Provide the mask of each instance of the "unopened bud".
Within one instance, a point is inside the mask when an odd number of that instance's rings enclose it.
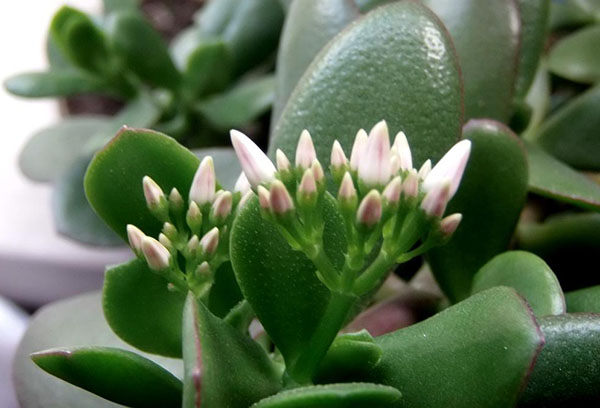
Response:
[[[264,187],[263,186],[259,186],[257,190],[259,204],[263,210],[265,210],[269,211],[270,209],[270,194],[268,190]]]
[[[217,250],[219,242],[219,230],[216,226],[209,231],[209,232],[204,235],[200,241],[200,245],[204,254],[212,255]]]
[[[384,186],[389,181],[391,173],[390,162],[390,147],[388,129],[385,121],[380,121],[374,126],[369,135],[363,158],[360,163],[358,169],[358,176],[360,181],[368,187]]]
[[[387,203],[394,205],[398,203],[400,199],[400,197],[402,190],[402,181],[400,176],[396,176],[390,181],[384,190],[382,194]]]
[[[233,199],[233,195],[229,191],[225,191],[216,197],[213,203],[211,210],[211,216],[215,222],[223,222],[230,214],[232,210]]]
[[[277,149],[276,154],[276,158],[277,168],[279,172],[286,172],[291,170],[291,164],[289,160],[285,154],[281,149]]]
[[[235,130],[230,131],[232,144],[242,168],[248,180],[253,187],[258,187],[258,185],[272,181],[275,177],[276,170],[274,165],[262,150],[244,134]]]
[[[169,200],[169,208],[173,214],[179,214],[183,211],[184,207],[184,202],[183,198],[179,192],[176,188],[172,188],[171,192],[170,192],[168,200]]]
[[[135,254],[139,256],[142,255],[142,243],[143,239],[146,235],[138,228],[132,224],[128,224],[126,228],[129,244]]]
[[[250,199],[254,196],[254,193],[251,191],[246,191],[248,192],[244,193],[236,207],[236,211],[240,211],[245,205],[248,201]]]
[[[341,145],[337,140],[335,140],[332,147],[330,161],[331,159],[331,168],[335,170],[338,169],[343,169],[348,165],[348,161]]]
[[[431,160],[429,159],[425,161],[421,167],[418,172],[418,175],[421,180],[425,180],[432,168]]]
[[[436,184],[440,184],[446,180],[450,180],[450,198],[453,197],[457,190],[462,178],[470,154],[471,146],[471,141],[467,140],[462,140],[451,148],[433,168],[424,181],[423,186],[425,191],[430,191]]]
[[[314,174],[312,169],[305,170],[298,188],[296,197],[300,206],[304,206],[311,207],[316,205],[318,195],[317,192],[317,185]]]
[[[276,180],[272,182],[270,192],[270,206],[274,214],[282,215],[286,214],[294,209],[294,205],[291,197],[284,184],[280,180]]]
[[[316,153],[310,133],[306,129],[302,131],[297,147],[295,161],[296,166],[305,169],[310,168],[313,161],[317,158]]]
[[[153,179],[148,176],[144,176],[143,181],[143,190],[146,202],[149,209],[156,217],[162,220],[166,219],[168,210],[168,204],[165,196],[163,191],[157,183]]]
[[[415,169],[410,169],[406,178],[403,183],[402,189],[403,195],[407,198],[413,198],[418,195],[419,187],[419,178],[417,173]]]
[[[168,238],[175,241],[178,235],[178,231],[176,227],[172,224],[166,221],[163,225],[162,231]]]
[[[447,180],[437,184],[425,195],[421,204],[421,207],[428,216],[441,217],[445,210],[447,204],[450,198],[451,184],[451,180]]]
[[[238,178],[235,184],[234,189],[235,192],[239,192],[244,196],[247,192],[251,190],[251,186],[244,172],[242,172]]]
[[[142,251],[147,263],[149,268],[155,271],[161,271],[169,268],[170,252],[158,241],[151,237],[145,236],[142,241]]]
[[[405,134],[401,131],[396,135],[394,143],[392,148],[398,156],[399,160],[400,170],[409,170],[413,168],[412,155],[410,147],[407,139]]]
[[[325,178],[324,172],[320,162],[316,159],[312,162],[311,169],[315,180],[318,185],[323,183]]]
[[[205,283],[210,281],[212,278],[212,272],[209,263],[205,261],[198,265],[195,271],[196,276],[201,283]]]
[[[359,164],[363,157],[365,152],[368,140],[368,135],[364,129],[360,129],[356,135],[351,154],[350,161],[350,166],[353,171],[357,171],[359,167]]]
[[[193,233],[197,233],[201,230],[202,226],[202,214],[200,209],[196,202],[191,201],[189,205],[188,210],[186,214],[186,222],[188,226]]]
[[[186,247],[187,253],[189,257],[194,258],[196,257],[198,249],[200,245],[200,241],[197,235],[193,235],[189,240]]]
[[[376,225],[380,220],[382,216],[382,202],[380,193],[377,190],[373,189],[364,197],[359,206],[357,213],[357,223],[364,225],[370,228]]]
[[[160,233],[158,237],[158,240],[163,246],[169,250],[169,252],[172,252],[174,248],[172,243],[170,239],[163,233]]]
[[[441,220],[440,225],[440,230],[442,234],[446,237],[452,236],[458,227],[462,219],[462,214],[456,213],[445,217]]]
[[[216,178],[212,156],[206,156],[202,161],[198,169],[195,174],[189,194],[189,199],[201,206],[205,204],[210,203],[214,200],[216,185]]]

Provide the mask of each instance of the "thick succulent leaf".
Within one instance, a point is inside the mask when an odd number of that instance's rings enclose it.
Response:
[[[91,245],[106,246],[122,245],[123,243],[119,236],[105,224],[101,218],[94,212],[86,198],[83,182],[87,167],[90,161],[89,157],[85,156],[77,159],[60,176],[56,181],[52,193],[52,210],[56,229],[60,234],[80,242]]]
[[[134,348],[121,341],[112,331],[105,321],[101,305],[101,295],[96,293],[79,296],[45,306],[35,314],[19,347],[14,360],[14,382],[21,408],[77,407],[94,408],[112,408],[123,407],[67,383],[46,373],[34,364],[30,357],[31,353],[52,348],[61,347],[105,346],[134,351]],[[178,377],[182,375],[183,369],[181,360],[169,359],[140,353],[144,356],[164,367]]]
[[[549,56],[549,70],[556,75],[566,78],[572,81],[591,84],[600,81],[600,55],[598,52],[598,45],[600,42],[600,25],[593,25],[593,26],[577,31],[559,41],[553,48]]]
[[[366,329],[355,333],[346,333],[338,335],[331,345],[322,361],[316,376],[316,381],[320,383],[332,383],[344,380],[361,374],[375,367],[381,359],[382,355],[382,349],[376,344],[374,339]]]
[[[576,168],[594,170],[600,170],[600,139],[596,130],[600,127],[600,115],[598,115],[598,106],[600,106],[600,84],[582,94],[551,116],[541,127],[537,143],[546,150],[559,159]]]
[[[233,128],[240,128],[246,125],[268,111],[272,104],[274,99],[274,89],[275,81],[273,76],[269,75],[262,78],[242,83],[228,90],[228,91],[203,101],[198,105],[198,109],[215,128],[222,131],[226,131]]]
[[[590,287],[566,293],[565,297],[567,305],[567,311],[570,313],[600,313],[600,285]]]
[[[170,56],[166,45],[160,36],[145,19],[136,13],[128,12],[123,12],[112,15],[108,27],[108,33],[111,50],[122,60],[123,65],[135,73],[143,80],[160,87],[175,89],[179,86],[181,78]]]
[[[501,0],[490,2],[482,2],[478,0],[460,0],[456,1],[438,0],[424,0],[425,4],[437,14],[447,27],[459,57],[462,74],[464,78],[465,100],[465,119],[478,118],[489,118],[506,122],[510,115],[518,63],[520,35],[519,11],[515,2],[511,0]]]
[[[186,58],[183,90],[192,100],[208,93],[219,91],[225,88],[230,80],[231,72],[230,62],[231,57],[225,43],[220,40],[200,40],[198,45],[194,49]]]
[[[281,387],[281,373],[270,360],[263,348],[256,343],[249,337],[215,316],[201,303],[196,302],[193,297],[189,296],[184,310],[183,343],[184,364],[185,366],[183,408],[223,408],[246,408],[255,402],[279,391]]]
[[[471,155],[457,194],[449,203],[446,213],[450,214],[458,212],[463,214],[461,225],[447,244],[429,252],[428,258],[432,271],[445,294],[454,302],[469,296],[473,277],[478,270],[494,256],[507,249],[527,194],[527,165],[525,153],[521,141],[507,128],[497,122],[486,120],[472,120],[464,126],[463,137],[472,141]]]
[[[211,0],[205,4],[195,16],[195,21],[201,32],[208,35],[217,36],[223,33],[232,17],[241,3],[239,0]]]
[[[239,74],[261,63],[275,51],[277,47],[284,17],[284,13],[281,5],[278,0],[245,0],[237,5],[222,34],[222,38],[230,47],[233,60],[234,73]]]
[[[527,127],[520,135],[526,141],[534,140],[537,136],[539,128],[545,118],[550,106],[550,76],[548,72],[546,61],[541,61],[533,82],[524,100],[525,103],[531,107],[531,115],[529,119],[529,123]]]
[[[397,0],[354,0],[354,2],[359,9],[361,13],[365,13],[379,6]]]
[[[396,407],[401,400],[401,393],[395,388],[378,384],[364,383],[341,383],[339,384],[315,385],[288,390],[267,398],[251,406],[251,408],[301,408],[305,407],[318,408],[348,408],[371,407],[383,408],[390,407]]]
[[[38,131],[28,140],[19,157],[19,166],[22,172],[30,179],[37,181],[53,181],[62,173],[79,157],[83,150],[82,145],[86,143],[96,132],[104,127],[110,119],[104,116],[82,115],[66,118],[56,124]]]
[[[136,259],[129,262],[109,268],[106,273],[103,290],[103,308],[107,323],[120,338],[140,350],[156,354],[172,357],[181,357],[181,342],[182,314],[186,293],[172,291],[168,289],[166,280],[149,269],[144,260]]]
[[[264,220],[261,214],[257,199],[253,198],[244,206],[234,223],[231,234],[230,252],[232,265],[244,297],[251,305],[265,329],[284,357],[288,366],[292,366],[300,354],[307,346],[324,312],[330,296],[329,290],[322,284],[316,276],[314,265],[305,255],[292,249],[271,222]],[[325,249],[334,264],[341,267],[346,244],[342,219],[332,198],[325,201],[323,216]]]
[[[68,6],[63,6],[53,17],[50,27],[50,35],[61,52],[66,57],[75,65],[83,69],[98,73],[105,71],[109,62],[108,51],[104,33],[98,28],[89,16],[78,10]]]
[[[358,18],[360,14],[351,0],[305,0],[300,2],[293,2],[287,14],[278,51],[276,75],[276,98],[273,109],[272,120],[272,127],[276,124],[290,95],[306,69],[323,46],[352,21]]]
[[[54,349],[34,353],[31,358],[41,369],[71,384],[91,392],[108,400],[134,408],[152,408],[177,407],[181,405],[182,382],[159,365],[135,353],[112,347],[81,347]]]
[[[383,359],[365,380],[396,387],[402,394],[402,407],[445,408],[461,408],[468,407],[489,408],[494,407],[503,408],[513,406],[538,353],[544,342],[543,337],[529,308],[524,301],[514,290],[504,287],[498,287],[477,294],[420,323],[377,338],[377,342],[383,350]]]
[[[564,213],[547,218],[543,223],[520,223],[517,233],[518,243],[520,248],[536,254],[544,259],[550,266],[559,279],[562,287],[565,291],[578,289],[589,286],[598,284],[598,274],[596,269],[589,267],[597,264],[597,257],[600,250],[600,213]]]
[[[517,3],[521,20],[521,38],[515,88],[515,97],[525,97],[530,87],[533,82],[540,59],[544,50],[544,46],[548,29],[549,13],[551,0],[518,0]]]
[[[157,236],[162,226],[150,213],[147,208],[142,189],[142,178],[147,175],[153,178],[167,194],[174,186],[183,194],[187,194],[200,160],[195,155],[168,136],[149,130],[123,128],[119,133],[104,149],[97,153],[91,162],[85,177],[85,191],[88,199],[94,209],[110,227],[126,240],[126,225],[130,223],[136,225],[148,235]]]
[[[526,146],[528,154],[529,172],[529,190],[537,194],[580,207],[591,210],[600,210],[600,186],[585,175],[574,170],[570,167],[552,156],[533,144],[527,143]]]
[[[539,323],[546,340],[546,344],[539,355],[519,406],[524,407],[562,407],[571,406],[575,407],[596,406],[600,403],[600,350],[600,316],[589,314],[576,314],[574,315],[550,316],[539,319]]]
[[[551,5],[550,22],[550,27],[553,31],[562,28],[572,28],[594,22],[596,13],[596,19],[600,20],[599,8],[595,0],[553,0]]]
[[[415,162],[419,164],[430,158],[437,161],[457,139],[462,121],[462,102],[461,81],[456,56],[447,33],[437,18],[423,6],[414,2],[399,2],[378,8],[347,28],[321,51],[307,70],[290,97],[272,134],[269,150],[272,155],[278,147],[292,158],[301,131],[306,128],[311,132],[321,163],[329,163],[329,153],[334,139],[338,139],[349,154],[356,132],[361,128],[368,129],[380,120],[385,119],[392,133],[403,130],[409,139]]]
[[[559,283],[556,277],[544,260],[533,254],[525,251],[508,251],[495,257],[483,266],[475,276],[473,283],[472,293],[477,293],[496,286],[506,286],[514,288],[518,293],[526,299],[536,316],[540,316],[562,314],[566,312],[565,299]]]
[[[23,97],[29,97],[33,98],[44,97],[67,96],[78,94],[93,93],[110,93],[111,89],[109,84],[97,78],[79,71],[69,70],[63,71],[37,72],[19,74],[9,78],[4,83],[5,88],[13,94]]]

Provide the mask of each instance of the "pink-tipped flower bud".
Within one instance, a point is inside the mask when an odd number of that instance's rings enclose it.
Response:
[[[150,269],[157,271],[161,271],[169,268],[170,252],[160,242],[153,238],[145,236],[142,241],[142,251],[148,265]]]
[[[238,178],[235,184],[234,189],[235,192],[240,192],[243,197],[247,192],[251,191],[251,186],[244,172],[242,172]]]
[[[426,192],[432,190],[435,186],[445,182],[446,180],[450,180],[450,198],[453,197],[457,190],[463,175],[471,150],[471,141],[467,140],[462,140],[453,146],[432,169],[424,181],[423,186]]]
[[[183,211],[184,207],[184,202],[183,198],[179,192],[176,188],[172,188],[170,192],[168,200],[169,200],[169,207],[172,212],[179,214]]]
[[[214,253],[217,249],[219,242],[219,230],[216,226],[209,231],[209,232],[204,235],[200,241],[200,246],[202,247],[203,253],[210,255]]]
[[[413,198],[417,196],[419,191],[419,178],[417,173],[415,169],[410,169],[408,174],[403,183],[402,190],[403,195],[407,198]]]
[[[221,222],[225,220],[230,214],[232,210],[233,200],[233,195],[228,191],[224,191],[216,197],[212,205],[211,212],[214,221]]]
[[[394,143],[392,148],[398,156],[399,160],[399,165],[401,170],[409,170],[413,168],[412,155],[410,147],[407,139],[405,134],[401,131],[396,135]]]
[[[451,183],[450,179],[443,182],[435,184],[433,188],[427,192],[420,206],[427,215],[437,217],[441,217],[445,210],[450,197]]]
[[[380,121],[374,126],[369,135],[367,144],[363,158],[359,163],[358,174],[359,179],[368,187],[384,186],[389,180],[391,175],[390,158],[390,145],[387,125],[385,121]]]
[[[330,161],[331,159],[331,168],[335,170],[342,169],[346,167],[348,163],[347,157],[346,156],[341,145],[338,140],[335,140],[332,147]]]
[[[143,239],[146,235],[138,228],[132,224],[128,224],[126,228],[129,244],[132,249],[136,255],[142,255],[142,243]]]
[[[264,187],[263,186],[259,186],[257,190],[259,204],[263,210],[270,210],[270,194],[268,190]]]
[[[196,276],[200,282],[207,282],[211,280],[212,278],[212,272],[209,263],[205,261],[198,265],[195,272]]]
[[[353,182],[352,175],[348,172],[346,172],[343,177],[338,193],[338,199],[346,201],[356,199],[357,197],[357,192]]]
[[[276,158],[277,168],[279,172],[285,172],[290,171],[291,167],[291,164],[289,160],[285,154],[281,149],[277,149],[276,154]]]
[[[359,206],[357,213],[357,223],[362,224],[370,228],[374,226],[381,220],[382,214],[382,202],[380,193],[377,190],[373,189],[364,197]]]
[[[208,203],[212,203],[215,197],[216,187],[216,178],[212,156],[206,156],[202,161],[195,174],[189,193],[189,199],[201,206]]]
[[[400,176],[396,176],[390,181],[384,190],[382,194],[383,197],[388,203],[393,205],[399,203],[402,190],[402,181]]]
[[[297,147],[295,161],[296,166],[305,169],[310,168],[313,161],[317,158],[316,153],[310,133],[306,129],[302,131]]]
[[[359,167],[359,163],[361,162],[365,152],[368,141],[368,135],[364,129],[360,129],[356,135],[351,153],[350,162],[350,166],[353,171],[358,171]]]
[[[286,214],[294,209],[294,205],[291,197],[284,184],[280,180],[276,180],[271,184],[270,193],[270,206],[274,214],[282,215]]]
[[[186,222],[189,227],[193,233],[199,232],[202,226],[202,214],[196,202],[191,201],[189,205],[188,210],[186,214]]]
[[[323,169],[320,163],[316,158],[312,163],[311,168],[314,178],[317,183],[320,183],[324,181],[325,177]]]
[[[396,153],[394,148],[392,148],[390,154],[390,171],[392,175],[394,175],[398,173],[400,169],[400,160],[398,154]]]
[[[264,183],[268,183],[275,179],[276,170],[274,165],[262,150],[244,134],[235,130],[230,131],[231,141],[241,166],[250,184],[255,188]]]
[[[462,214],[458,213],[454,213],[442,219],[440,223],[440,231],[445,237],[449,237],[453,235],[462,220]]]
[[[251,198],[253,197],[254,193],[251,191],[247,191],[247,192],[243,194],[238,204],[237,203],[236,211],[240,211]]]
[[[143,190],[145,198],[148,208],[155,209],[163,205],[166,199],[163,191],[157,183],[153,179],[148,176],[143,176]]]
[[[431,160],[429,159],[425,161],[421,167],[418,172],[418,175],[421,180],[425,180],[432,168]]]
[[[303,174],[300,184],[298,188],[298,191],[303,194],[312,194],[316,193],[317,189],[316,181],[314,175],[313,171],[311,169],[307,169]]]

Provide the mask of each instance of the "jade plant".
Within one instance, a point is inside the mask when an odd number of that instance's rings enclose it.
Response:
[[[277,0],[255,0],[240,2],[213,0],[199,10],[192,26],[186,28],[168,45],[142,14],[136,1],[104,1],[105,11],[102,16],[92,16],[69,6],[62,7],[53,17],[48,34],[48,55],[50,66],[48,71],[19,74],[6,80],[5,87],[13,94],[29,98],[98,95],[110,98],[108,105],[124,104],[115,116],[85,114],[69,116],[62,121],[35,134],[21,152],[19,163],[25,175],[36,181],[56,183],[53,211],[58,231],[70,237],[89,244],[114,244],[120,241],[97,218],[87,205],[80,187],[85,169],[92,155],[109,140],[122,125],[149,127],[166,132],[192,148],[226,145],[226,131],[232,127],[248,127],[257,138],[263,133],[257,123],[270,108],[273,97],[272,55],[275,51],[283,19],[283,11]],[[77,211],[76,223],[70,215]]]
[[[565,34],[561,21],[569,21],[569,30],[598,20],[591,2],[438,0],[392,1],[298,0],[284,3],[287,13],[277,58],[276,93],[267,153],[239,130],[229,131],[237,160],[191,152],[174,139],[156,131],[126,127],[95,155],[85,173],[84,189],[93,210],[133,249],[132,261],[107,268],[103,290],[50,305],[38,312],[22,342],[15,363],[15,385],[22,406],[159,407],[503,407],[597,406],[600,401],[600,295],[589,261],[597,251],[600,187],[593,176],[595,142],[588,131],[597,121],[598,104],[592,90],[559,77],[560,66],[581,67],[581,60],[559,54],[561,42],[546,42]],[[576,19],[556,19],[567,3]]]

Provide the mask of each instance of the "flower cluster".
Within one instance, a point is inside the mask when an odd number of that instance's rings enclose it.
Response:
[[[399,132],[391,145],[386,121],[381,121],[374,126],[368,135],[363,129],[358,131],[348,160],[340,143],[335,141],[331,150],[330,177],[335,184],[336,198],[327,191],[328,182],[308,131],[302,131],[296,150],[294,166],[281,149],[276,152],[277,168],[264,153],[246,136],[235,130],[231,131],[231,140],[247,179],[257,195],[263,216],[273,222],[293,249],[304,252],[315,264],[319,279],[333,291],[361,295],[374,288],[393,266],[406,261],[444,243],[456,230],[462,218],[461,213],[443,217],[447,204],[457,191],[470,153],[471,142],[465,139],[453,146],[434,168],[428,159],[418,170],[413,167],[412,155],[405,133]],[[347,242],[344,266],[340,269],[334,267],[324,251],[323,234],[323,207],[326,200],[334,202],[343,218]]]
[[[214,279],[214,273],[222,263],[229,260],[229,234],[234,214],[242,198],[242,194],[249,191],[250,186],[244,175],[240,177],[233,192],[218,188],[212,157],[207,156],[201,162],[193,180],[186,202],[178,190],[174,187],[167,196],[156,182],[148,176],[143,177],[143,191],[147,206],[153,216],[163,224],[161,232],[156,239],[146,235],[138,228],[130,223],[126,228],[130,245],[135,254],[146,261],[150,269],[164,277],[173,289],[185,291],[191,290],[198,298],[206,297]]]

